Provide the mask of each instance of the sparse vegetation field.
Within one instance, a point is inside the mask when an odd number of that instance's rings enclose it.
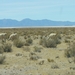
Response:
[[[70,27],[72,28],[66,27],[67,28],[62,28],[58,27],[60,28],[20,28],[0,29],[0,75],[75,75],[75,28]]]

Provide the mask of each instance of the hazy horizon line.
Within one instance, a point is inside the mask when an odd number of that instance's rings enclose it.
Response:
[[[9,29],[14,28],[61,28],[59,27],[63,28],[67,27],[67,28],[71,27],[75,27],[75,26],[26,26],[22,27],[18,26],[20,27],[0,27],[0,29],[6,29],[11,28]]]
[[[12,20],[21,21],[25,19],[36,20],[45,20],[56,21],[60,21],[65,22],[66,21],[71,22],[75,22],[75,21],[63,20],[58,20],[46,19],[47,18],[41,19],[34,19],[28,18],[24,18],[20,20],[11,18],[4,18],[0,19],[1,20]]]

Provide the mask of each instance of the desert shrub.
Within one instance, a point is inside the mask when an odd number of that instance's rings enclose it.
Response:
[[[56,44],[60,44],[61,43],[59,39],[58,38],[53,36],[54,37],[48,38],[46,38],[46,37],[42,39],[40,39],[39,44],[44,46],[45,47],[49,48],[50,47],[54,48],[58,45]]]
[[[69,39],[65,39],[65,43],[70,43],[70,40]]]
[[[53,39],[55,40],[56,44],[60,44],[61,43],[59,39],[57,38]]]
[[[61,39],[61,33],[57,33],[56,37],[59,39]]]
[[[53,59],[49,59],[48,57],[47,61],[50,62],[54,62],[54,60]]]
[[[16,39],[18,40],[14,40],[14,45],[19,48],[22,48],[20,47],[24,46],[24,42],[20,41],[22,40]]]
[[[75,75],[75,72],[71,71],[66,71],[66,73],[65,71],[63,75]],[[73,69],[72,68],[72,70],[73,70]]]
[[[71,66],[70,69],[75,70],[75,66]]]
[[[34,55],[36,55],[35,52],[30,52],[29,56]]]
[[[38,60],[38,56],[34,55],[32,55],[31,57],[30,55],[30,60]]]
[[[49,47],[47,48],[52,47],[56,47],[56,44],[54,40],[52,39],[48,39],[44,38],[40,40],[40,45],[43,45],[45,47]]]
[[[57,58],[59,58],[59,56],[54,57]]]
[[[44,60],[42,60],[37,64],[42,65],[44,64]]]
[[[70,53],[71,55],[70,51],[71,53],[70,49],[66,49],[65,52],[65,56],[67,57],[71,57],[71,56]]]
[[[46,41],[45,40],[45,45],[48,49],[50,47],[55,48],[56,46],[56,41],[55,43],[54,39],[50,39]]]
[[[12,50],[12,44],[10,43],[5,43],[3,46],[4,53],[5,52],[11,52]]]
[[[73,57],[74,59],[74,63],[75,61],[75,41],[74,43],[69,45],[69,47],[65,50],[64,54],[65,52],[65,56],[69,58],[69,57]]]
[[[40,48],[36,46],[34,48],[35,53],[36,52],[41,52],[41,48]]]
[[[27,39],[27,36],[24,36],[24,39]]]
[[[33,40],[30,38],[29,37],[26,41],[27,43],[32,44]]]
[[[0,64],[4,64],[3,63],[5,59],[5,56],[1,55],[0,56]]]
[[[0,45],[0,54],[2,54],[4,52],[3,47],[4,46]]]
[[[59,35],[54,36],[50,37],[55,40],[54,41],[56,42],[56,44],[60,44],[61,42],[60,43],[60,39]]]
[[[34,52],[30,52],[29,56],[30,58],[30,60],[38,60],[40,57],[35,54]]]
[[[68,47],[65,51],[65,56],[70,57],[75,57],[75,43],[74,43]]]
[[[16,53],[16,56],[22,56],[22,54],[20,53]]]
[[[30,38],[28,38],[25,43],[25,46],[30,46],[31,43],[32,45],[33,40]]]
[[[29,38],[32,36],[28,35],[28,39]]]

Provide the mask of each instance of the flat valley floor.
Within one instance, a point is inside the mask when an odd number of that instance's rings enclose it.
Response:
[[[66,51],[70,45],[71,44],[75,42],[75,28],[69,28],[65,27],[67,28],[16,28],[4,29],[0,29],[0,34],[2,33],[6,33],[6,35],[4,36],[0,36],[0,42],[1,46],[0,47],[1,47],[3,46],[3,48],[4,49],[0,48],[0,53],[1,51],[0,56],[0,62],[3,61],[0,65],[0,75],[75,75],[75,66],[74,57],[69,57],[65,56]],[[11,44],[11,48],[12,52],[5,49],[9,49],[7,47],[9,47],[10,45],[6,47],[5,47],[6,44]],[[9,38],[11,34],[14,34],[17,33],[16,38],[14,35],[10,40]],[[60,42],[61,43],[55,43],[56,39],[57,38],[58,38]],[[56,35],[51,37],[49,35],[53,33],[56,33]],[[3,60],[2,61],[2,56],[5,56],[5,59]],[[54,39],[53,43],[52,40],[52,39]],[[30,41],[27,40],[31,39],[30,40]],[[20,41],[20,43],[17,42]],[[1,53],[2,49],[3,51],[3,52],[2,51]],[[4,50],[5,50],[6,50],[5,52]],[[74,51],[75,53],[75,50]]]

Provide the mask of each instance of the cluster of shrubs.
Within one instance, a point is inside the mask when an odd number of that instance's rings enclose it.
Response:
[[[69,46],[65,51],[65,56],[69,58],[72,57],[74,58],[74,63],[75,61],[75,42],[73,42],[73,43],[69,45]]]
[[[14,40],[14,45],[19,48],[21,48],[23,46],[30,46],[31,43],[32,45],[33,40],[31,38],[27,38],[29,39],[26,39],[26,41],[23,41],[19,39]]]
[[[40,45],[44,45],[42,46],[49,48],[50,47],[55,48],[57,45],[58,44],[62,43],[60,41],[61,38],[57,36],[53,36],[53,37],[47,39],[46,37],[41,39],[40,41]]]

